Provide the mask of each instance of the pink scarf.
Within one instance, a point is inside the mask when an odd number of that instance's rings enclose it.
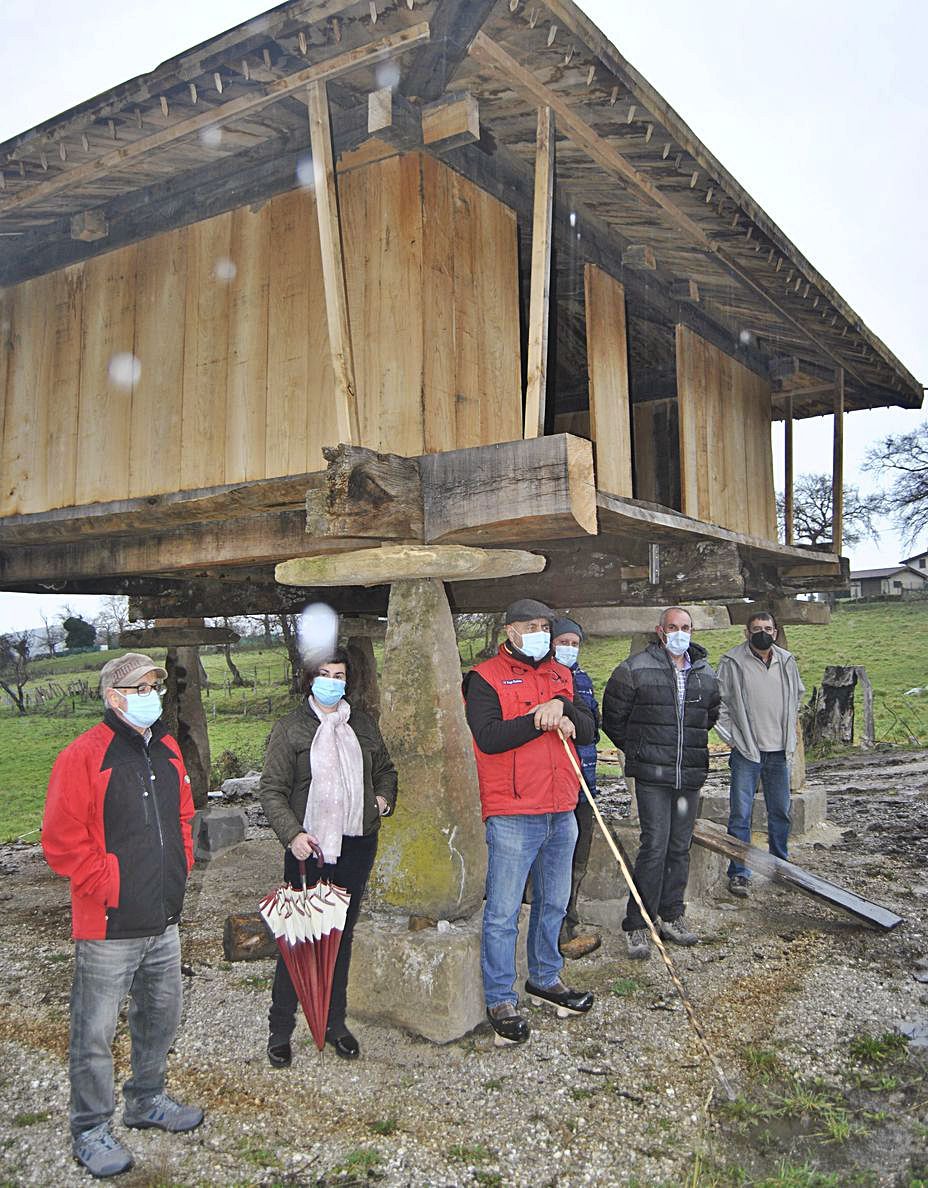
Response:
[[[310,695],[308,702],[320,720],[310,750],[311,781],[303,824],[304,830],[319,840],[326,863],[334,863],[340,855],[343,835],[358,836],[363,832],[364,787],[363,778],[363,756],[358,738],[349,724],[350,706],[343,698],[333,712],[326,713]]]

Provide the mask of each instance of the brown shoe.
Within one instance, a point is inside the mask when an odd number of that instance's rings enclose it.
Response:
[[[561,941],[559,945],[559,951],[564,958],[574,960],[581,958],[597,950],[601,945],[601,937],[593,933],[574,935],[571,939]]]

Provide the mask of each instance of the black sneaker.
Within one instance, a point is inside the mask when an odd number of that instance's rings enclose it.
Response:
[[[525,990],[535,1005],[547,1004],[556,1007],[558,1018],[566,1018],[572,1015],[579,1015],[587,1013],[593,1005],[594,997],[591,992],[578,991],[564,986],[559,979],[552,986],[544,988],[537,987],[530,981],[526,981]]]
[[[496,1034],[494,1040],[495,1046],[500,1047],[523,1043],[529,1039],[530,1031],[528,1022],[518,1013],[514,1004],[506,1002],[487,1008],[487,1016]]]
[[[728,890],[734,896],[741,898],[748,898],[750,894],[750,881],[746,876],[740,875],[734,875],[728,879]]]
[[[279,1042],[269,1042],[267,1050],[270,1065],[274,1068],[285,1068],[290,1066],[292,1061],[292,1052],[291,1045],[289,1041],[284,1040]]]

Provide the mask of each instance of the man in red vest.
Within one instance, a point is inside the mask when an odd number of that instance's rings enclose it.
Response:
[[[532,874],[532,899],[527,939],[529,978],[524,988],[533,1002],[553,1005],[561,1018],[590,1011],[594,995],[568,988],[559,980],[563,962],[557,943],[571,889],[572,858],[577,836],[575,811],[580,786],[562,739],[585,744],[595,740],[596,730],[592,713],[575,693],[571,671],[551,656],[552,609],[533,599],[521,599],[506,610],[506,638],[497,655],[466,674],[463,685],[467,721],[473,735],[483,815],[489,854],[481,949],[481,965],[488,1017],[495,1031],[497,1046],[523,1042],[529,1038],[529,1024],[517,1011],[515,951],[519,915],[527,876]]]

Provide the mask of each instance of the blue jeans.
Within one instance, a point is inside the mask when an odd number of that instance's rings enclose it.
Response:
[[[733,747],[730,757],[730,814],[728,824],[728,834],[750,844],[753,804],[758,782],[762,783],[768,821],[768,846],[771,854],[784,860],[788,858],[787,850],[790,825],[790,774],[785,751],[760,752],[760,762],[752,762]],[[728,870],[728,878],[738,875],[750,878],[750,868],[731,860]]]
[[[544,989],[557,982],[563,963],[558,946],[559,935],[571,891],[572,859],[578,831],[575,813],[571,810],[557,813],[492,816],[486,820],[488,866],[481,946],[481,966],[486,1004],[491,1007],[504,1002],[516,1003],[519,997],[515,991],[518,920],[527,877],[532,876],[532,898],[527,939],[529,979],[537,986]]]
[[[112,1047],[120,1006],[129,994],[128,1019],[131,1043],[131,1075],[122,1088],[125,1105],[134,1109],[164,1090],[167,1057],[181,1019],[182,991],[178,926],[174,923],[160,936],[125,939],[77,940],[75,947],[75,963],[71,997],[70,1067],[70,1124],[73,1137],[110,1119],[115,1109]]]

